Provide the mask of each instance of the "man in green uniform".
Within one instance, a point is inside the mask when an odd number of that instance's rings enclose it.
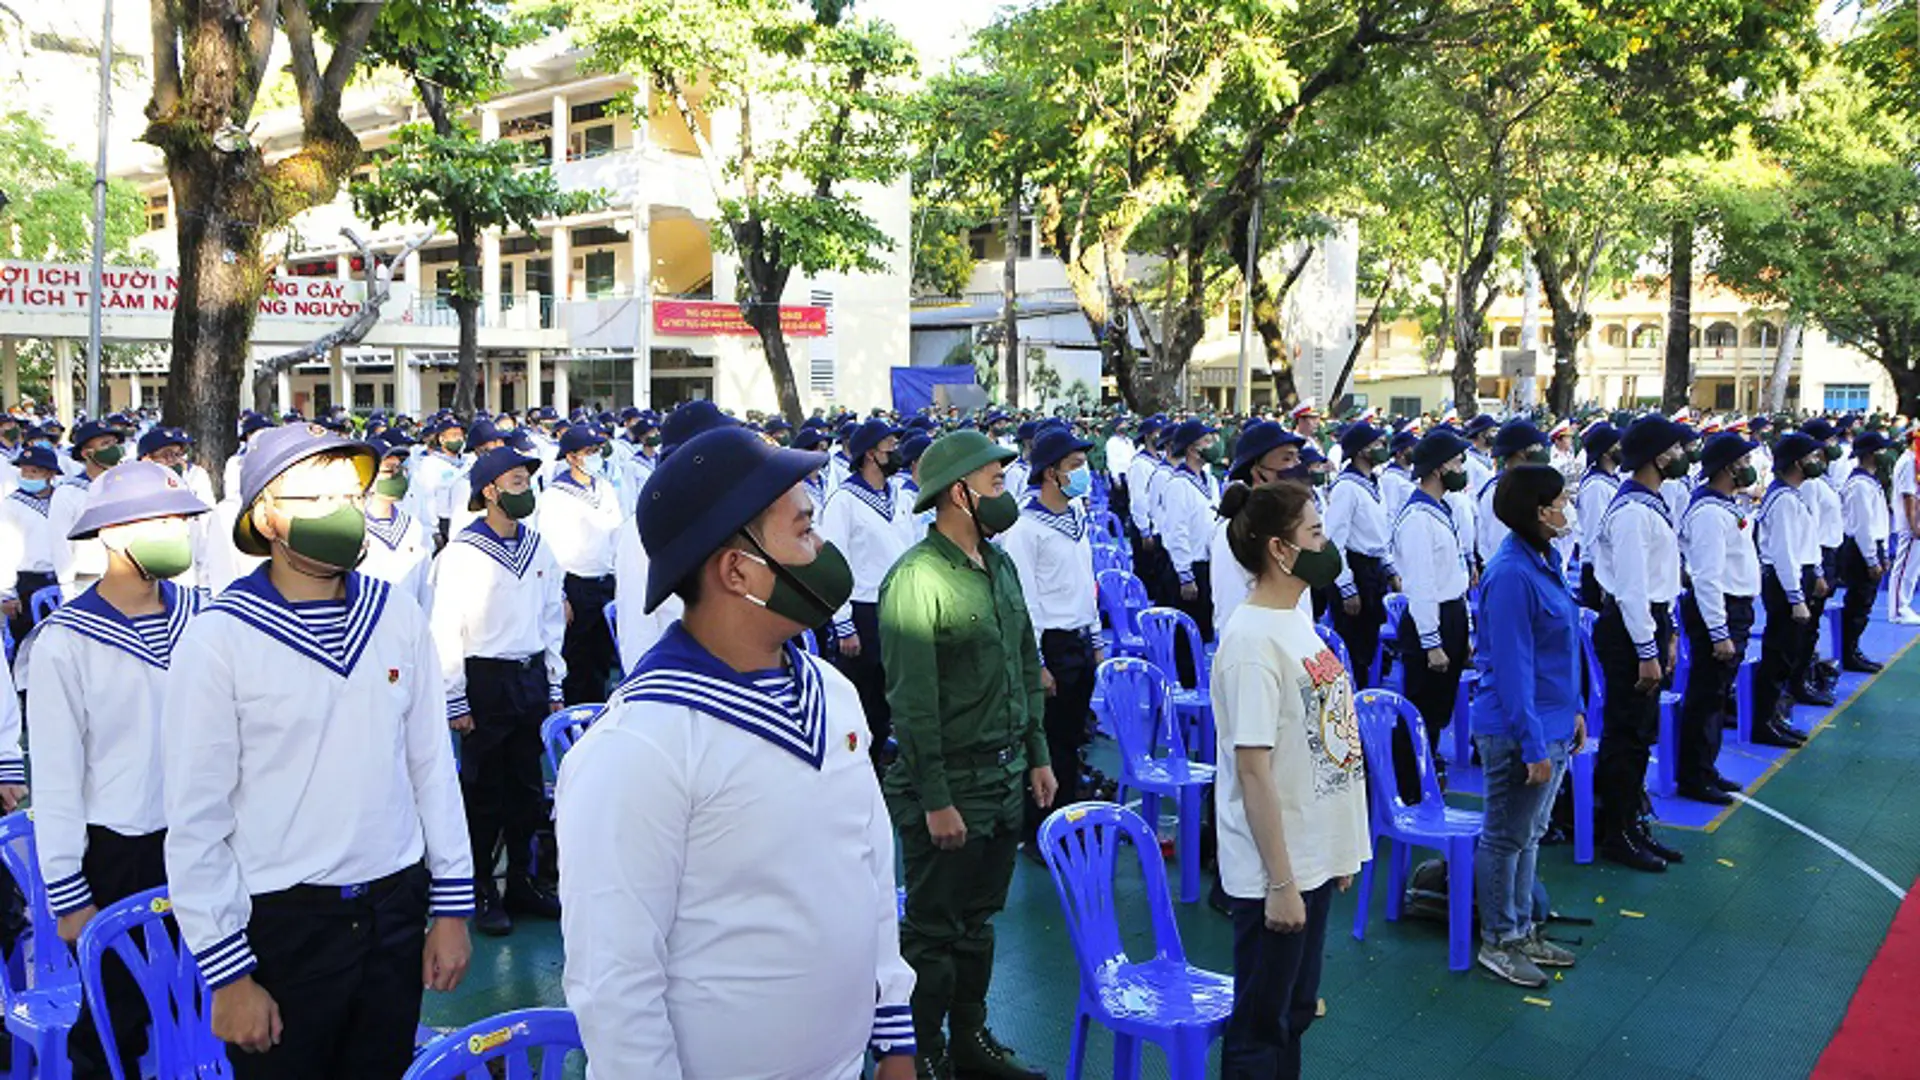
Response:
[[[1015,524],[1020,513],[1002,473],[1015,454],[977,431],[963,430],[939,438],[921,457],[917,513],[933,508],[938,514],[925,539],[901,556],[881,586],[879,621],[882,656],[900,756],[882,783],[891,817],[899,832],[906,873],[907,908],[900,930],[901,954],[917,973],[912,1008],[922,1078],[1027,1080],[1045,1075],[1021,1064],[986,1028],[986,999],[992,972],[994,937],[989,921],[1005,904],[1022,830],[1025,784],[1030,783],[1038,805],[1049,808],[1056,790],[1043,727],[1044,700],[1037,644],[1014,564],[987,539]],[[941,1029],[950,1020],[950,1042]]]

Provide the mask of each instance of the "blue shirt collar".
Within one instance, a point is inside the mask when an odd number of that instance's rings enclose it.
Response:
[[[797,682],[799,713],[795,716],[786,703],[766,693],[755,682],[767,672],[738,672],[714,656],[676,620],[636,666],[631,676],[614,692],[614,702],[651,702],[687,707],[761,739],[819,770],[825,758],[827,729],[825,684],[810,658],[789,641],[782,649],[785,666]]]

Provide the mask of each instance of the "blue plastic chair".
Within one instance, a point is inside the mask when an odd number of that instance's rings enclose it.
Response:
[[[1362,692],[1355,701],[1367,774],[1374,856],[1362,867],[1353,932],[1355,940],[1364,940],[1375,868],[1380,860],[1380,841],[1398,841],[1390,852],[1387,906],[1388,921],[1397,921],[1403,910],[1406,887],[1411,869],[1411,848],[1417,845],[1441,850],[1448,865],[1449,967],[1459,972],[1470,968],[1473,956],[1474,851],[1485,821],[1481,812],[1448,807],[1441,794],[1418,709],[1396,692],[1375,689]],[[1404,725],[1415,754],[1422,792],[1421,801],[1411,806],[1401,801],[1393,764],[1393,730]]]
[[[1113,803],[1083,802],[1057,810],[1041,825],[1039,845],[1058,893],[1080,972],[1080,988],[1066,1071],[1068,1080],[1082,1076],[1089,1027],[1096,1021],[1114,1032],[1114,1078],[1139,1076],[1143,1041],[1157,1044],[1166,1056],[1172,1080],[1204,1080],[1210,1043],[1223,1031],[1233,1005],[1233,978],[1190,965],[1184,953],[1155,833],[1139,815]],[[1130,843],[1140,864],[1153,931],[1154,958],[1137,962],[1130,959],[1123,938],[1114,883],[1122,840]]]
[[[1181,902],[1196,903],[1201,895],[1200,836],[1203,800],[1217,773],[1214,766],[1190,760],[1174,716],[1169,681],[1151,663],[1134,657],[1105,660],[1096,672],[1096,699],[1120,749],[1121,771],[1118,788],[1122,801],[1134,789],[1141,793],[1143,815],[1158,835],[1160,797],[1165,796],[1176,800],[1179,832],[1177,850],[1181,868]]]
[[[1097,540],[1091,546],[1092,563],[1096,574],[1108,570],[1131,571],[1130,557],[1123,547]]]
[[[1330,627],[1316,624],[1316,629],[1324,644],[1332,651],[1351,677],[1353,670],[1349,652],[1342,638],[1337,631]]]
[[[608,632],[614,643],[617,657],[619,636],[617,620],[617,600],[609,600],[603,607],[602,613]]]
[[[59,939],[44,880],[41,876],[30,811],[17,811],[0,819],[0,860],[25,897],[30,930],[17,944],[18,953],[9,962],[5,989],[6,1029],[12,1039],[11,1065],[13,1077],[35,1076],[47,1080],[65,1080],[72,1075],[67,1039],[79,1016],[82,994],[80,974],[70,949]]]
[[[1125,544],[1127,539],[1123,524],[1117,515],[1109,510],[1102,510],[1092,516],[1092,523],[1113,542],[1117,544]]]
[[[584,1047],[576,1020],[568,1010],[556,1008],[531,1008],[500,1013],[443,1036],[423,1050],[404,1075],[402,1080],[490,1080],[490,1063],[499,1062],[507,1080],[563,1080],[569,1055],[578,1052],[584,1057]],[[534,1051],[539,1051],[539,1066],[533,1064]]]
[[[1210,691],[1210,654],[1205,648],[1198,625],[1188,614],[1175,608],[1153,607],[1139,613],[1139,627],[1147,648],[1147,657],[1168,681],[1176,716],[1183,724],[1183,735],[1196,760],[1211,764],[1216,762],[1216,739]],[[1180,681],[1177,659],[1178,642],[1182,637],[1195,661],[1195,686],[1188,686]]]
[[[1146,644],[1139,629],[1138,616],[1151,605],[1145,587],[1138,577],[1127,571],[1107,570],[1096,574],[1097,598],[1101,613],[1110,627],[1109,655],[1117,657],[1143,657],[1147,655]]]
[[[211,1027],[212,993],[192,955],[178,940],[167,889],[157,888],[130,896],[103,909],[83,930],[77,946],[86,998],[114,1080],[125,1080],[102,979],[104,959],[110,952],[126,965],[145,1000],[150,1043],[148,1053],[160,1080],[211,1080],[233,1076],[224,1043],[215,1036]]]
[[[549,767],[557,777],[561,761],[566,753],[604,712],[605,704],[579,704],[550,715],[542,722],[541,735]]]
[[[1384,618],[1379,641],[1379,648],[1373,660],[1373,671],[1370,685],[1377,687],[1403,689],[1403,675],[1397,661],[1398,629],[1409,602],[1404,593],[1389,593],[1383,598]],[[1393,677],[1394,685],[1388,686],[1386,680]]]
[[[36,625],[60,606],[63,601],[58,586],[47,586],[34,593],[29,608],[33,623]]]

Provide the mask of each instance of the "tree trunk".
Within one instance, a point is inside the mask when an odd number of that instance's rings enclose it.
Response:
[[[1691,376],[1691,303],[1693,287],[1693,269],[1695,224],[1692,216],[1683,216],[1672,222],[1670,242],[1670,297],[1661,410],[1670,414],[1689,404]]]
[[[1764,406],[1767,412],[1776,414],[1783,411],[1791,372],[1804,331],[1804,322],[1798,318],[1788,318],[1783,328],[1774,364],[1768,381],[1766,399]],[[1905,412],[1909,399],[1903,394],[1901,398],[1899,411]],[[1896,388],[1899,381],[1896,375]]]
[[[1006,250],[1003,261],[1002,296],[1002,312],[1003,326],[1001,347],[1004,368],[1005,400],[1010,408],[1018,408],[1021,386],[1019,370],[1019,338],[1017,304],[1017,265],[1019,254],[1020,202],[1019,198],[1020,184],[1016,177],[1009,194],[1005,231]]]
[[[1914,369],[1911,351],[1897,345],[1894,350],[1881,356],[1882,366],[1888,371],[1894,386],[1897,404],[1894,411],[1901,415],[1912,416],[1920,411],[1920,370]]]
[[[1484,327],[1477,305],[1472,304],[1464,290],[1465,284],[1463,279],[1453,321],[1452,334],[1455,356],[1450,378],[1456,408],[1462,420],[1469,419],[1479,413],[1477,359],[1483,345]]]
[[[461,214],[455,220],[456,250],[459,269],[454,291],[449,301],[458,321],[457,381],[454,402],[454,412],[464,420],[470,420],[475,410],[477,383],[478,314],[484,301],[480,291],[481,274],[479,235],[469,216]],[[488,409],[498,410],[498,402],[487,402]]]
[[[1566,417],[1572,413],[1578,378],[1577,361],[1577,345],[1590,329],[1591,315],[1575,307],[1568,296],[1561,274],[1561,266],[1545,242],[1533,245],[1531,259],[1538,273],[1543,295],[1553,316],[1550,337],[1554,355],[1553,370],[1548,392],[1548,408],[1555,416]]]

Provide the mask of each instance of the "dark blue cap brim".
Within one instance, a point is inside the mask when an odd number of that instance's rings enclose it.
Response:
[[[827,454],[772,447],[771,452],[746,474],[726,479],[715,477],[716,484],[728,483],[718,497],[703,506],[683,508],[696,517],[659,552],[648,550],[649,568],[643,613],[652,614],[687,575],[698,569],[713,552],[763,512],[776,499],[827,464]],[[643,490],[640,512],[674,512],[681,508],[665,507],[655,510],[647,504],[661,493]],[[647,485],[650,490],[665,469],[661,466]]]

